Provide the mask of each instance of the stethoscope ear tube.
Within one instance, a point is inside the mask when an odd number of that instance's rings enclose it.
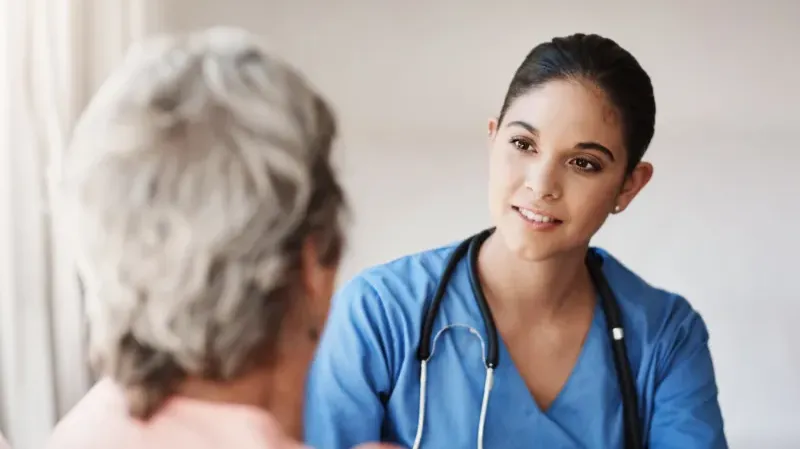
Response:
[[[435,293],[428,308],[425,313],[422,325],[417,353],[418,360],[425,361],[429,359],[431,354],[431,338],[433,331],[434,322],[437,316],[440,305],[443,299],[450,279],[454,270],[458,263],[465,255],[473,238],[465,240],[458,245],[448,260],[443,273],[436,288]]]
[[[625,424],[625,448],[630,449],[642,449],[642,442],[635,383],[632,374],[626,348],[620,308],[613,292],[610,287],[602,270],[603,259],[594,249],[590,249],[587,254],[586,264],[593,282],[600,296],[606,319],[617,375],[619,379],[620,392],[623,399],[623,413]]]
[[[478,256],[479,250],[484,241],[494,232],[494,228],[483,231],[472,238],[469,246],[468,253],[470,267],[469,274],[469,279],[473,293],[476,297],[476,301],[482,316],[487,335],[487,351],[485,363],[487,369],[493,369],[497,367],[499,363],[499,335],[492,314],[480,283],[478,268]]]

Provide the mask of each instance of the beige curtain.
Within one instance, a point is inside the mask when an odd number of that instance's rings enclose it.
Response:
[[[15,449],[37,449],[42,447],[54,424],[86,391],[91,383],[84,352],[84,329],[79,289],[71,258],[62,243],[70,237],[56,232],[48,212],[46,175],[51,168],[57,170],[74,122],[94,91],[131,42],[160,28],[158,0],[0,0],[0,431]]]

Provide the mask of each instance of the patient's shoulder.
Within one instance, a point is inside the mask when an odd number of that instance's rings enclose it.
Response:
[[[111,380],[103,380],[94,386],[90,391],[58,424],[46,449],[169,449],[186,447],[196,449],[228,449],[234,447],[241,449],[254,449],[301,448],[300,444],[285,436],[276,421],[268,412],[259,408],[242,405],[215,403],[179,397],[170,398],[159,411],[146,422],[129,416],[124,390]]]
[[[125,438],[128,417],[123,390],[110,380],[104,379],[95,384],[90,390],[57,424],[46,446],[47,449],[91,449],[105,447],[110,441]]]

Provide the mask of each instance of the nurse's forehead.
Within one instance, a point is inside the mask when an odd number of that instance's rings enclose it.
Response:
[[[577,134],[575,138],[584,139],[589,138],[606,140],[609,145],[617,146],[623,136],[617,111],[608,100],[604,92],[595,86],[585,82],[559,80],[548,82],[531,90],[516,98],[511,104],[504,118],[506,125],[516,122],[527,123],[542,133]]]

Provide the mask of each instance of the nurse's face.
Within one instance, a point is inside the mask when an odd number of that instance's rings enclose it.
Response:
[[[508,109],[502,123],[490,119],[490,209],[498,234],[512,252],[527,260],[540,260],[567,252],[584,249],[611,212],[623,210],[650,178],[653,168],[647,163],[640,164],[631,176],[626,176],[626,153],[619,114],[601,90],[589,82],[556,80],[548,82],[515,99]]]

